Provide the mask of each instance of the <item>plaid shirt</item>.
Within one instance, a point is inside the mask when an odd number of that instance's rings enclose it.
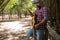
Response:
[[[47,20],[48,14],[47,16],[48,11],[46,7],[43,7],[39,10],[38,8],[35,12],[35,13],[37,16],[36,20],[37,18],[37,21],[41,21],[43,19]]]
[[[43,18],[44,19],[47,20],[48,14],[47,16],[48,11],[46,7],[42,7],[41,9],[37,9],[34,13],[36,13],[34,14],[38,16],[35,18],[37,20],[34,22],[41,22]],[[39,27],[42,27],[43,26],[44,28],[46,24],[45,24]]]

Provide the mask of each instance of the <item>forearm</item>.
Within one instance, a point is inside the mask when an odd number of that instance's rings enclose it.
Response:
[[[41,20],[42,21],[38,23],[38,25],[42,25],[42,24],[46,23],[47,19],[48,20],[47,16],[43,16],[45,17]]]
[[[43,20],[36,25],[41,25],[45,23],[47,21],[45,19],[41,19]]]
[[[42,21],[35,25],[34,26],[35,29],[38,29],[39,27],[39,25],[41,25],[45,23],[45,19],[42,20]]]

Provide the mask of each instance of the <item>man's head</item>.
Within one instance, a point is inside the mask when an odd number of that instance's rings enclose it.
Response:
[[[34,4],[39,8],[43,5],[43,0],[34,0]]]

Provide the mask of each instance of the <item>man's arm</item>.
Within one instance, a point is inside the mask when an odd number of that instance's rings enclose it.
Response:
[[[31,18],[32,17],[34,16],[32,12],[28,9],[27,9],[30,14]]]
[[[48,13],[47,15],[48,11],[46,8],[44,8],[43,13],[43,19],[42,19],[40,23],[39,21],[39,23],[35,25],[35,27],[39,27],[38,26],[43,24],[46,23],[46,22],[48,18]]]
[[[47,21],[44,19],[42,21],[35,25],[35,27],[39,27],[38,26],[43,24]]]
[[[37,29],[39,28],[39,25],[41,25],[45,23],[47,21],[44,19],[42,19],[42,21],[35,25],[34,28]]]

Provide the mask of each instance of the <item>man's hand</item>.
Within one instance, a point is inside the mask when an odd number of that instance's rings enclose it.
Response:
[[[34,27],[34,29],[38,29],[39,28],[39,24],[36,24]]]
[[[34,16],[32,12],[28,9],[27,9],[30,14],[31,18],[32,17]]]

